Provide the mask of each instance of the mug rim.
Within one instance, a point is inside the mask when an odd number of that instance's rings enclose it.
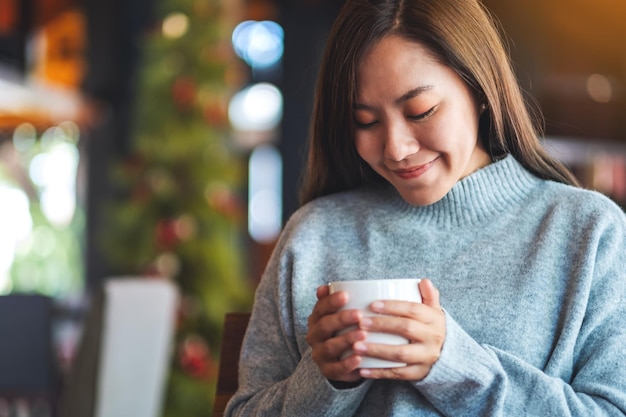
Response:
[[[336,284],[355,284],[357,285],[365,283],[380,282],[410,282],[408,281],[419,283],[423,278],[388,278],[390,279],[382,278],[375,278],[377,279],[372,279],[350,280],[344,280],[332,281],[327,284],[329,286]]]

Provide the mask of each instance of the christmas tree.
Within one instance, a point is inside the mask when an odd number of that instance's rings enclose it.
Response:
[[[102,233],[102,247],[111,265],[123,273],[175,280],[182,295],[175,347],[165,401],[165,416],[210,416],[212,408],[223,319],[225,312],[250,309],[253,289],[247,278],[243,254],[245,235],[245,210],[241,196],[245,187],[246,161],[230,144],[227,111],[229,98],[241,85],[245,71],[232,51],[230,37],[237,18],[237,2],[212,0],[160,0],[157,4],[158,25],[146,36],[143,50],[131,151],[112,171],[117,197],[109,205]]]

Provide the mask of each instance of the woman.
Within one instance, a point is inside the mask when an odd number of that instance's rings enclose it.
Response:
[[[318,83],[302,207],[289,219],[259,286],[241,357],[240,388],[227,407],[227,415],[340,416],[609,416],[626,414],[626,220],[623,212],[605,196],[578,188],[572,174],[543,150],[493,23],[476,0],[347,0],[331,32]],[[371,308],[386,315],[367,320],[356,310],[340,310],[347,300],[346,293],[328,294],[326,283],[337,280],[426,277],[420,284],[423,304],[384,301]],[[364,343],[368,331],[396,333],[412,341],[403,347]],[[360,369],[363,355],[408,363],[400,368]],[[356,353],[344,359],[339,358],[349,348]],[[356,331],[339,332],[355,324]]]

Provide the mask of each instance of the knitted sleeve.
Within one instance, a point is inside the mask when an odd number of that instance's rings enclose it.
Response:
[[[366,393],[370,383],[365,383],[356,388],[339,390],[334,388],[322,374],[312,359],[310,347],[298,345],[290,296],[291,272],[292,267],[289,251],[283,244],[291,238],[288,232],[283,234],[258,288],[248,330],[244,339],[240,360],[239,389],[227,406],[225,416],[270,416],[301,417],[312,416],[340,417],[353,415]]]
[[[581,244],[581,249],[591,264],[588,277],[577,278],[588,280],[582,286],[587,290],[577,297],[576,308],[584,309],[584,317],[578,329],[566,324],[557,343],[571,343],[571,357],[559,358],[559,363],[570,363],[570,375],[563,376],[562,370],[537,368],[510,353],[488,345],[479,344],[459,326],[451,316],[447,315],[447,337],[440,359],[425,379],[414,385],[443,415],[450,416],[622,416],[626,415],[626,221],[622,212],[617,209],[603,214],[603,219],[593,227],[583,231],[583,236],[594,245]],[[572,262],[582,262],[578,256]]]

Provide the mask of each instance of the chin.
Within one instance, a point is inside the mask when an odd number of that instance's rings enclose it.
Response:
[[[410,194],[400,193],[403,199],[409,204],[415,206],[427,206],[438,202],[444,197],[446,193],[414,193]]]

